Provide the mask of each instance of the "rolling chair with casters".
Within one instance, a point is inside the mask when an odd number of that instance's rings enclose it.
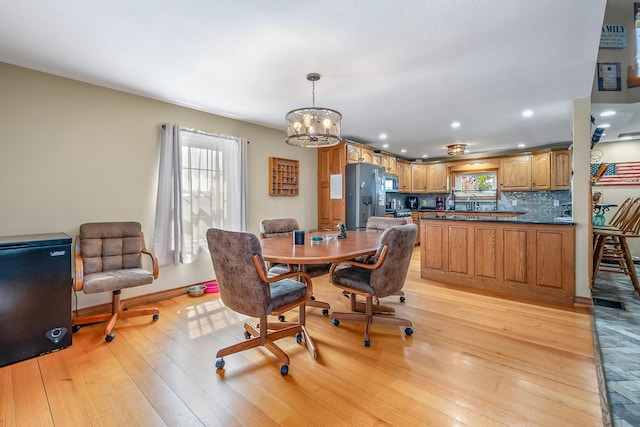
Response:
[[[334,325],[338,326],[341,320],[351,320],[365,322],[364,345],[368,347],[370,343],[369,333],[371,324],[376,323],[391,324],[405,327],[405,333],[408,337],[413,334],[412,324],[410,320],[374,313],[374,298],[383,297],[397,293],[403,288],[418,231],[417,224],[406,224],[406,225],[388,227],[381,235],[379,248],[375,256],[376,260],[374,264],[347,261],[341,264],[342,268],[336,268],[339,264],[333,264],[329,274],[331,283],[344,291],[349,292],[351,300],[352,312],[346,313],[332,312],[331,318]],[[355,312],[356,295],[364,296],[365,300],[365,313]]]
[[[300,229],[297,220],[293,218],[279,218],[277,219],[263,219],[260,223],[260,238],[264,238],[290,236],[293,238],[293,231]],[[328,273],[332,264],[291,265],[283,264],[274,264],[268,263],[269,270],[268,275],[278,275],[293,271],[302,271],[306,273],[311,277],[317,277]],[[328,316],[330,307],[328,303],[315,300],[315,297],[312,295],[309,302],[306,305],[310,307],[322,308],[322,315]],[[285,321],[285,316],[281,315],[278,320]]]
[[[381,233],[388,228],[392,226],[403,225],[409,223],[407,218],[411,219],[411,217],[396,217],[392,218],[386,217],[377,217],[373,216],[368,218],[365,230],[368,231],[373,231]],[[359,257],[355,259],[355,261],[365,263],[375,263],[375,259],[372,255],[368,257]],[[399,296],[400,302],[405,302],[406,298],[404,292],[401,290],[393,295]],[[375,299],[376,304],[379,304],[379,298]]]
[[[304,272],[293,271],[268,278],[259,239],[251,233],[228,231],[212,228],[207,231],[207,240],[221,298],[226,307],[236,312],[259,319],[259,323],[257,327],[248,322],[244,323],[246,341],[241,342],[219,350],[216,355],[217,360],[215,365],[218,371],[225,367],[225,356],[263,345],[278,358],[282,364],[280,372],[283,376],[288,374],[289,356],[275,344],[276,340],[289,336],[295,336],[297,343],[304,341],[313,358],[317,358],[315,346],[305,327],[305,305],[309,300],[312,290],[311,278]],[[267,315],[278,315],[298,307],[299,313],[298,322],[268,322]]]
[[[158,277],[158,264],[156,256],[146,249],[140,223],[134,222],[82,223],[75,245],[75,276],[74,289],[89,294],[104,292],[112,292],[111,313],[73,317],[73,332],[79,330],[80,326],[95,323],[108,322],[105,328],[105,342],[111,342],[115,337],[112,331],[118,319],[151,314],[154,321],[158,320],[160,311],[156,308],[127,309],[121,299],[121,289],[150,284]],[[142,267],[142,254],[150,257],[152,265],[152,273]]]

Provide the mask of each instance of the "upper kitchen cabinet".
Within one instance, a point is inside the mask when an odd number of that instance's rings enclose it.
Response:
[[[380,166],[384,166],[383,161],[383,154],[379,152],[374,152],[373,155],[373,164]]]
[[[411,193],[426,193],[427,189],[427,164],[423,163],[411,163]]]
[[[382,165],[385,167],[386,173],[395,175],[398,174],[397,169],[397,161],[396,157],[390,155],[384,154],[382,156]]]
[[[499,182],[501,191],[531,191],[532,169],[531,154],[525,154],[527,155],[514,156],[502,158],[500,161],[500,168],[499,172],[500,176]]]
[[[407,193],[411,191],[411,184],[412,180],[411,173],[411,164],[406,161],[399,160],[396,164],[397,169],[398,181],[399,192],[403,193]]]
[[[426,189],[427,193],[444,193],[448,192],[448,188],[447,163],[434,163],[427,165],[426,182]]]
[[[361,154],[362,162],[365,163],[374,163],[374,153],[372,149],[364,147],[361,147],[360,150],[361,150]]]
[[[572,156],[569,150],[551,151],[551,190],[571,190],[571,185],[572,161]]]
[[[532,167],[531,190],[549,190],[551,187],[551,152],[543,152],[541,153],[536,153],[532,155]]]
[[[357,145],[348,143],[344,145],[346,145],[346,155],[347,163],[359,163],[363,161],[362,156],[361,147]],[[341,148],[343,147],[340,144]]]

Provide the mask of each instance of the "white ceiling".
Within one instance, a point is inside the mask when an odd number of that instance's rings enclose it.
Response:
[[[0,7],[0,61],[140,95],[278,129],[285,130],[285,112],[311,104],[311,83],[306,80],[307,73],[317,72],[323,76],[316,84],[316,106],[333,108],[343,113],[342,136],[382,149],[379,133],[388,133],[389,151],[407,158],[443,157],[447,143],[466,143],[473,153],[515,149],[520,142],[531,148],[571,141],[572,100],[591,95],[592,85],[606,0],[326,0],[321,2],[272,0],[225,1],[221,0],[112,0],[108,1],[60,0],[3,1]],[[528,120],[520,115],[525,108],[535,112]],[[459,129],[450,128],[453,120],[462,123]]]

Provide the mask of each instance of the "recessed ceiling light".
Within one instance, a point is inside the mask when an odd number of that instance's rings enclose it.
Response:
[[[389,144],[385,143],[384,145],[383,143],[383,148],[388,148],[389,146]]]
[[[609,110],[610,111],[605,111],[601,113],[600,114],[601,117],[607,117],[615,115],[616,113],[615,111]]]
[[[451,125],[452,128],[459,128],[461,124],[460,123],[460,122],[455,121],[457,122],[452,122]]]
[[[379,135],[379,139],[382,140],[388,139],[387,138],[387,134],[385,133],[380,133]]]
[[[401,153],[406,153],[407,150],[405,149],[401,149]]]
[[[423,158],[427,158],[428,156],[428,154],[423,154],[422,156]]]
[[[602,128],[607,128],[611,126],[610,124],[606,123],[596,126]]]
[[[522,148],[526,147],[526,144],[522,143],[520,143],[519,145],[518,143],[518,148]]]
[[[525,117],[532,117],[533,115],[533,111],[531,110],[525,110],[522,112],[522,116]]]

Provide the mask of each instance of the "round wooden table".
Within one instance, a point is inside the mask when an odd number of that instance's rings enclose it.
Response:
[[[292,264],[318,264],[339,262],[349,260],[359,256],[375,254],[379,245],[380,233],[367,231],[347,231],[347,238],[330,240],[324,239],[325,233],[320,232],[314,233],[306,233],[304,245],[294,245],[292,236],[280,237],[273,237],[260,239],[263,258],[267,261],[275,263]],[[318,243],[311,240],[311,236],[322,236],[323,240]]]

